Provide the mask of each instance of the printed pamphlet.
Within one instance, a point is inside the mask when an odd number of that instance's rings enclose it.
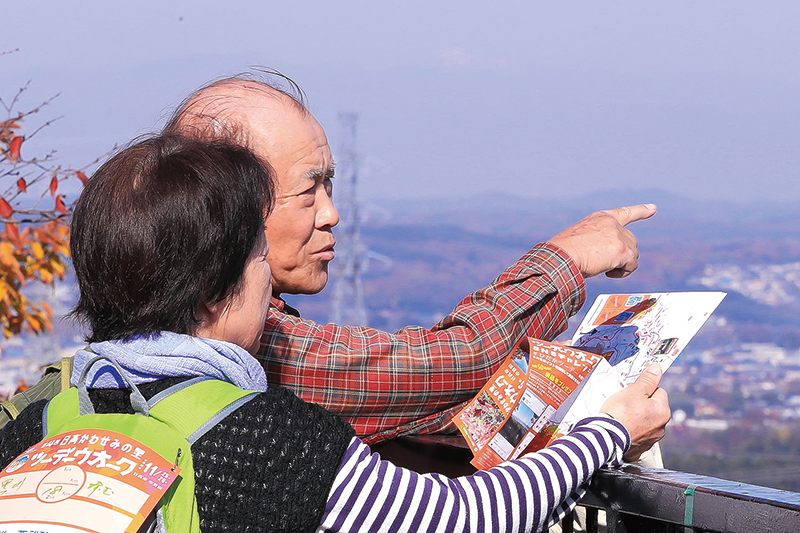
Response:
[[[675,292],[667,293],[599,295],[576,332],[570,346],[529,338],[522,342],[471,402],[455,416],[454,420],[474,454],[473,465],[484,470],[539,449],[569,432],[579,420],[597,413],[606,399],[632,382],[651,364],[658,363],[665,372],[726,295],[721,292]]]

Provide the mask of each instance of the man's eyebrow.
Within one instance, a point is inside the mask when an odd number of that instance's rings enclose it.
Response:
[[[334,160],[331,165],[327,169],[323,169],[319,168],[309,170],[306,174],[306,177],[315,180],[333,176],[336,163]]]

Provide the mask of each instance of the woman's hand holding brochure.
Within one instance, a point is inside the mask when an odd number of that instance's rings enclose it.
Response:
[[[600,411],[611,415],[625,426],[631,436],[632,444],[625,456],[625,461],[633,461],[664,437],[666,430],[666,425],[671,417],[671,411],[669,406],[667,392],[659,386],[662,375],[662,370],[658,364],[650,364],[635,382],[609,397],[602,405]]]

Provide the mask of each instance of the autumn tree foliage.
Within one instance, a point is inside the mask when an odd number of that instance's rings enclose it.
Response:
[[[78,180],[85,183],[87,178],[83,170],[62,167],[55,163],[55,149],[43,154],[28,153],[29,142],[47,128],[54,120],[49,120],[33,128],[28,127],[34,121],[31,117],[43,111],[55,97],[36,106],[22,109],[21,99],[28,88],[27,83],[8,100],[0,96],[1,113],[0,118],[0,229],[0,327],[5,340],[25,330],[36,334],[52,330],[53,310],[44,302],[33,302],[24,295],[23,289],[30,281],[51,284],[65,277],[69,252],[69,229],[67,221],[72,208],[62,193],[66,180]]]

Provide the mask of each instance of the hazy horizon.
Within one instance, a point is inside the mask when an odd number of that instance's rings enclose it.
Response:
[[[800,46],[800,5],[787,0],[757,3],[721,1],[697,2],[537,3],[511,2],[500,7],[477,2],[379,4],[351,1],[332,4],[304,1],[277,5],[232,1],[223,9],[209,1],[113,3],[90,0],[61,2],[29,1],[3,5],[7,26],[0,41],[0,51],[21,49],[0,59],[0,95],[8,101],[19,86],[32,81],[22,103],[29,108],[57,92],[62,94],[49,108],[28,122],[29,129],[49,118],[64,116],[25,147],[29,150],[58,149],[61,163],[77,167],[142,133],[156,130],[172,106],[205,81],[260,65],[274,67],[295,79],[307,93],[310,109],[325,127],[336,155],[339,144],[338,112],[360,113],[358,143],[363,162],[360,193],[362,198],[442,198],[503,192],[525,198],[562,198],[606,190],[661,190],[700,200],[720,199],[742,203],[772,201],[785,205],[800,201],[797,143],[800,113],[796,53]]]

